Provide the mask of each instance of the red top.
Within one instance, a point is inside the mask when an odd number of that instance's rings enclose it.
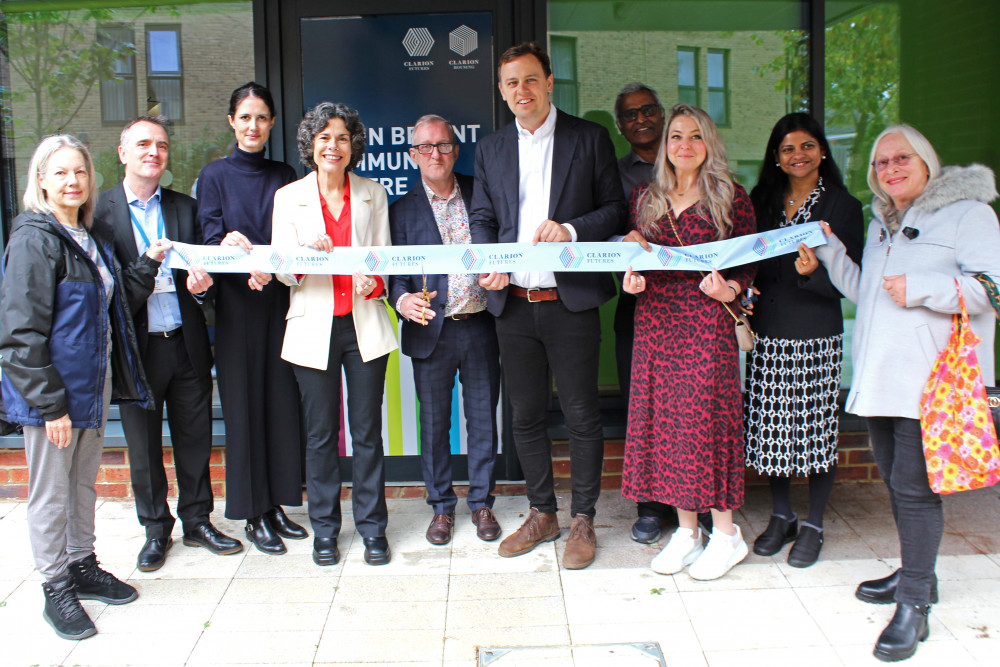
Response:
[[[334,218],[321,194],[320,196],[326,232],[335,247],[351,247],[351,219],[350,186],[349,178],[345,175],[344,204],[339,216]],[[342,316],[351,313],[353,308],[353,292],[354,288],[352,275],[331,275],[334,291],[334,316]],[[381,295],[384,289],[383,279],[375,275],[376,287],[366,299],[377,298]]]

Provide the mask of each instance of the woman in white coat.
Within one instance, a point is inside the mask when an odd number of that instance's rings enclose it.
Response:
[[[292,288],[281,357],[292,364],[300,393],[307,436],[306,470],[309,512],[314,534],[313,561],[318,565],[332,565],[340,561],[337,540],[341,528],[339,442],[342,368],[347,381],[347,412],[353,451],[353,510],[355,525],[365,544],[364,560],[373,566],[388,563],[391,555],[385,532],[387,520],[381,417],[381,409],[388,354],[398,346],[383,300],[387,290],[381,276],[355,275],[276,275]],[[380,185],[350,172],[364,153],[366,130],[356,111],[346,105],[323,102],[307,113],[299,125],[297,142],[302,162],[313,170],[305,177],[278,190],[274,198],[272,244],[279,247],[308,246],[328,252],[338,246],[374,246],[390,244],[386,190]]]
[[[886,578],[861,583],[855,595],[865,602],[897,605],[894,616],[877,641],[873,654],[881,660],[892,661],[909,658],[928,635],[927,613],[938,598],[935,564],[943,530],[941,498],[930,489],[921,441],[920,400],[935,361],[950,337],[952,315],[960,310],[955,281],[961,285],[973,329],[982,339],[977,351],[985,384],[994,383],[994,312],[984,288],[975,276],[984,273],[996,283],[1000,278],[1000,229],[996,215],[988,203],[997,197],[993,172],[982,166],[942,168],[930,142],[911,126],[889,127],[876,138],[871,154],[868,183],[876,197],[860,268],[846,254],[843,244],[826,229],[830,243],[811,252],[801,245],[797,271],[808,275],[823,261],[836,288],[858,305],[853,338],[854,377],[845,410],[867,418],[874,457],[889,493],[900,542],[901,568]]]

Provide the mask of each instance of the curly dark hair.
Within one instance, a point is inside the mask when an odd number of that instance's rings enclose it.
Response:
[[[844,185],[840,171],[833,159],[827,139],[821,125],[809,114],[798,112],[789,114],[779,119],[772,131],[767,144],[757,184],[751,191],[750,196],[759,220],[771,220],[783,210],[782,199],[789,182],[788,177],[777,164],[777,152],[782,140],[791,132],[802,131],[812,136],[817,142],[826,158],[820,162],[819,173],[826,185],[843,189]]]
[[[351,143],[351,158],[345,171],[350,172],[360,161],[364,153],[366,145],[366,128],[360,119],[358,112],[354,109],[342,103],[321,102],[305,114],[297,129],[297,144],[301,162],[312,170],[316,170],[317,166],[313,158],[315,137],[324,130],[332,119],[338,118],[343,121],[350,135]]]

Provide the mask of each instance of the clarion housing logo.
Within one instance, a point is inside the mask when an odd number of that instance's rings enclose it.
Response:
[[[449,33],[449,49],[462,57],[467,56],[478,48],[478,32],[465,25],[461,25]]]
[[[486,258],[477,256],[471,249],[467,249],[462,256],[462,260],[463,264],[468,271],[474,272],[483,266],[485,259]]]
[[[388,263],[388,260],[386,256],[371,250],[365,260],[365,264],[371,273],[376,273],[385,268]]]
[[[428,29],[421,27],[419,28],[410,28],[402,41],[403,45],[410,57],[423,57],[429,54],[435,42]]]

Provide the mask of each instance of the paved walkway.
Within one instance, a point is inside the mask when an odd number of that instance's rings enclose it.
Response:
[[[498,558],[495,545],[477,541],[467,509],[461,508],[452,545],[431,547],[422,536],[431,515],[423,500],[391,500],[388,537],[394,554],[391,564],[373,568],[362,563],[363,545],[348,520],[340,540],[342,563],[322,569],[311,563],[311,541],[288,542],[289,554],[271,558],[252,549],[233,556],[215,556],[179,543],[179,526],[165,567],[148,575],[135,570],[135,557],[143,541],[131,503],[104,500],[98,508],[98,556],[105,567],[138,587],[141,598],[123,607],[84,602],[100,633],[79,643],[58,639],[41,617],[43,598],[27,541],[24,503],[0,501],[0,665],[343,665],[376,664],[465,667],[477,664],[478,647],[585,645],[657,641],[669,666],[876,665],[870,649],[893,609],[863,604],[852,596],[858,581],[886,575],[898,564],[898,547],[882,485],[837,485],[827,514],[825,550],[821,562],[803,571],[786,565],[787,548],[773,559],[752,555],[722,580],[698,583],[686,575],[659,576],[647,567],[659,547],[637,545],[627,538],[635,507],[612,491],[602,495],[597,523],[600,548],[594,565],[582,571],[567,571],[559,565],[565,538],[517,558]],[[996,665],[1000,659],[1000,490],[990,489],[946,498],[946,532],[938,567],[941,600],[931,614],[931,636],[907,665]],[[555,649],[509,653],[491,665],[644,665],[649,663],[599,651]],[[750,541],[767,525],[768,489],[753,486],[738,520]],[[506,532],[519,526],[526,503],[524,497],[501,497],[494,508]],[[242,525],[222,519],[220,510],[212,520],[229,534],[242,537]],[[794,487],[798,508],[804,508],[804,488]],[[288,513],[304,522],[301,508]]]

